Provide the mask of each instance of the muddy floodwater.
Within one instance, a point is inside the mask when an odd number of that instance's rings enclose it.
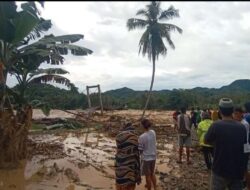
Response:
[[[114,160],[116,149],[115,138],[107,132],[90,127],[73,131],[57,131],[52,133],[44,131],[38,133],[34,132],[29,134],[29,146],[30,150],[29,157],[21,163],[19,169],[5,170],[0,170],[0,190],[90,190],[101,189],[106,190],[111,189],[115,189]],[[178,189],[208,189],[209,175],[211,174],[206,170],[202,155],[196,147],[196,139],[193,140],[193,148],[191,154],[193,165],[187,165],[185,161],[180,165],[176,164],[177,154],[177,141],[176,132],[174,131],[171,119],[171,112],[152,112],[150,116],[155,124],[154,128],[157,135],[157,156],[156,171],[158,190],[167,189],[173,190]],[[136,189],[141,190],[145,189],[145,180],[143,175],[143,181]],[[136,115],[141,112],[128,112],[127,110],[126,114]],[[122,116],[123,112],[116,112]]]

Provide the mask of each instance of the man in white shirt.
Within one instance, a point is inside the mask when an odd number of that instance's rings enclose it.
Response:
[[[156,135],[154,130],[150,129],[151,126],[152,128],[152,123],[147,119],[143,119],[141,122],[143,129],[144,127],[144,132],[139,138],[139,149],[141,154],[142,164],[142,175],[145,175],[146,179],[146,184],[147,190],[151,190],[151,183],[153,183],[153,186],[154,190],[156,190],[156,180],[155,173],[156,153]]]

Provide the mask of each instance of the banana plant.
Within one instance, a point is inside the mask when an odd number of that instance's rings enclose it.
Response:
[[[0,23],[1,27],[0,34],[0,104],[0,111],[2,112],[4,107],[6,96],[6,84],[7,78],[9,71],[12,67],[17,61],[18,48],[26,44],[31,40],[41,36],[42,32],[47,31],[52,25],[50,20],[46,20],[39,16],[40,14],[36,6],[35,2],[29,2],[21,4],[21,9],[19,12],[17,9],[17,4],[13,1],[0,1]],[[43,6],[42,2],[39,3]]]
[[[21,60],[19,58],[20,54],[19,49],[28,44],[29,44],[30,40],[41,37],[42,33],[51,27],[51,21],[43,19],[40,15],[35,2],[28,2],[22,3],[20,9],[18,9],[16,3],[13,1],[0,1],[0,24],[1,28],[0,33],[0,140],[0,167],[6,166],[5,162],[15,163],[20,159],[24,159],[27,152],[26,139],[27,139],[28,131],[31,125],[32,113],[32,107],[28,105],[23,107],[23,109],[18,109],[14,112],[10,99],[7,84],[6,86],[7,77],[10,71],[15,64]],[[43,2],[39,4],[43,6]]]
[[[58,36],[51,35],[45,36],[36,42],[21,48],[18,50],[19,52],[17,56],[19,60],[14,64],[10,70],[10,74],[15,76],[18,82],[18,88],[17,86],[19,97],[19,104],[28,104],[27,99],[25,96],[25,90],[33,83],[42,83],[53,82],[62,84],[66,86],[73,91],[77,91],[77,88],[70,82],[71,81],[62,75],[68,74],[68,71],[60,68],[51,68],[43,69],[39,67],[44,63],[52,65],[56,65],[63,64],[64,60],[63,55],[66,55],[70,49],[72,55],[84,56],[92,53],[92,51],[84,47],[79,46],[72,44],[70,44],[78,41],[83,38],[83,35],[77,34],[68,35]]]

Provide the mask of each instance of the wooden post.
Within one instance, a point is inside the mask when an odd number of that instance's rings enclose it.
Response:
[[[101,115],[103,115],[103,106],[102,102],[101,93],[100,85],[98,84],[99,100],[100,100],[101,111]]]
[[[91,108],[91,103],[89,93],[89,88],[90,87],[86,86],[87,94],[87,96],[89,108]]]
[[[98,84],[99,85],[90,86],[86,86],[87,91],[87,95],[89,108],[91,108],[91,104],[89,90],[91,88],[98,88],[99,100],[100,105],[101,109],[101,115],[103,115],[103,107],[101,93],[100,85]]]

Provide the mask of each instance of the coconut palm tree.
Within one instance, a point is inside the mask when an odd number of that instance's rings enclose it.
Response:
[[[153,1],[148,5],[146,5],[146,9],[141,9],[137,11],[136,15],[145,17],[145,19],[132,18],[128,19],[127,24],[128,31],[136,29],[146,29],[140,39],[139,44],[139,53],[142,53],[143,56],[148,55],[149,60],[153,62],[153,66],[152,77],[150,87],[145,105],[141,119],[143,118],[149,102],[154,82],[155,72],[155,63],[159,56],[160,55],[166,56],[167,52],[167,48],[164,43],[163,39],[165,39],[172,49],[176,47],[171,39],[170,32],[175,31],[182,33],[182,29],[177,26],[173,24],[165,23],[160,23],[160,21],[168,20],[179,16],[179,11],[172,6],[171,6],[166,10],[161,10],[160,6],[160,2]]]

